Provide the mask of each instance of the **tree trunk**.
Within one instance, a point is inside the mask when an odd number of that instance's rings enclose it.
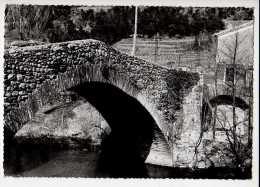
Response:
[[[217,107],[216,105],[214,109],[213,122],[213,140],[215,140],[215,131],[216,123],[217,111]],[[217,66],[216,64],[215,71],[215,81],[214,79],[215,83],[214,81],[215,87],[215,96],[219,95],[218,94],[217,87],[217,74],[218,68],[217,70]]]
[[[232,90],[232,95],[233,99],[232,106],[233,124],[233,130],[232,134],[233,132],[234,147],[235,151],[237,148],[237,144],[236,127],[236,109],[235,105],[236,91],[236,81],[235,83],[236,79],[236,59],[238,44],[238,35],[236,35],[235,38],[235,45],[233,59],[232,58],[233,73]]]

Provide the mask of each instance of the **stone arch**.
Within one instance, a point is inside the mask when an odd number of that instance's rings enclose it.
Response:
[[[219,95],[213,98],[211,98],[209,102],[210,102],[211,106],[221,105],[225,104],[228,105],[232,105],[233,103],[233,96],[231,95]],[[249,108],[249,106],[242,98],[236,97],[235,98],[235,106],[243,110],[245,110]]]
[[[144,168],[140,167],[144,162],[149,154],[150,148],[154,138],[154,131],[158,129],[155,121],[151,115],[137,99],[129,95],[113,85],[108,83],[100,82],[86,82],[70,89],[83,97],[93,106],[98,110],[107,122],[112,130],[110,135],[102,143],[101,162],[100,166],[114,175],[124,177],[136,175],[141,175],[145,173]]]
[[[158,130],[158,118],[156,118],[156,112],[155,108],[144,90],[138,88],[133,80],[125,76],[124,72],[119,72],[107,65],[98,65],[84,64],[79,66],[75,66],[65,72],[60,74],[53,80],[43,82],[38,89],[33,92],[25,102],[19,103],[19,108],[11,113],[11,115],[7,116],[5,121],[11,123],[16,123],[16,125],[10,124],[8,125],[16,127],[15,132],[24,124],[30,120],[38,110],[40,108],[46,105],[63,101],[63,92],[75,92],[85,98],[98,110],[112,128],[112,134],[114,138],[110,138],[105,142],[110,142],[105,145],[106,149],[110,149],[114,150],[109,157],[122,162],[126,159],[131,159],[132,161],[127,161],[117,166],[125,166],[128,162],[128,167],[133,168],[124,173],[119,174],[127,176],[129,173],[134,174],[139,174],[136,171],[136,163],[143,163],[148,155],[154,134],[154,130]],[[126,107],[130,107],[130,109],[123,107],[124,103],[115,103],[119,108],[114,107],[110,112],[109,110],[109,106],[102,107],[102,103],[96,102],[100,99],[103,103],[105,101],[103,95],[110,94],[109,102],[105,103],[112,105],[111,100],[113,100],[113,93],[121,101],[126,100]],[[116,115],[117,112],[121,114],[118,120]],[[118,125],[125,121],[126,125]],[[128,112],[133,112],[128,117]],[[110,154],[111,150],[105,152]],[[111,146],[111,144],[116,144],[116,146]],[[105,162],[111,164],[114,162]],[[141,172],[143,168],[139,169]],[[127,112],[121,112],[125,110]],[[139,123],[135,123],[139,120]],[[121,151],[116,151],[118,149]]]
[[[210,117],[212,114],[211,107],[214,107],[220,105],[233,105],[233,96],[231,95],[219,95],[212,98],[207,102],[204,101],[202,107],[202,123],[206,123],[207,120],[209,124],[211,121],[211,117]],[[249,109],[250,106],[241,98],[237,97],[235,97],[235,107],[237,107],[245,111],[245,110]]]

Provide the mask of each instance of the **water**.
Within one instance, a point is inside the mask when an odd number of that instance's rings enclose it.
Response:
[[[86,177],[84,178],[91,177],[91,178],[98,177],[118,177],[118,173],[112,169],[105,169],[100,167],[101,150],[91,151],[87,149],[65,150],[57,149],[57,147],[43,146],[29,145],[17,145],[5,152],[4,172],[6,176],[25,177]],[[120,168],[120,172],[127,173],[126,170],[122,171],[122,166],[118,167],[115,162],[115,168]],[[139,177],[148,177],[146,173],[142,173]],[[135,172],[140,174],[139,170]],[[131,177],[131,173],[130,175],[124,177]]]
[[[4,172],[6,176],[25,177],[81,177],[85,178],[92,177],[90,178],[99,177],[117,177],[113,171],[100,169],[99,163],[100,151],[90,151],[86,149],[68,150],[61,150],[54,147],[46,146],[26,145],[13,145],[11,149],[5,150]],[[145,171],[138,177],[145,178],[235,178],[246,179],[251,178],[251,174],[243,173],[239,175],[231,169],[227,168],[221,168],[197,170],[193,170],[186,168],[173,168],[155,165],[145,164]],[[137,177],[129,175],[128,177]],[[127,162],[125,165],[127,170]]]
[[[24,157],[20,159],[20,164],[23,167],[18,167],[16,166],[11,169],[7,170],[7,176],[9,174],[13,176],[33,177],[37,176],[38,177],[95,177],[100,176],[96,167],[96,163],[97,153],[93,152],[89,152],[82,150],[66,150],[64,151],[54,152],[50,154],[48,159],[44,158],[44,155],[36,153],[31,153],[37,158],[32,160],[27,160],[29,157],[24,156]],[[30,161],[31,165],[27,165]]]

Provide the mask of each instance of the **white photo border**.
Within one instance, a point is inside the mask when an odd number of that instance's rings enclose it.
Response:
[[[0,113],[0,122],[1,126],[0,135],[0,162],[3,163],[3,119],[4,114],[3,109],[3,102],[4,88],[3,84],[4,80],[4,69],[3,65],[4,61],[3,57],[4,51],[4,12],[6,4],[17,4],[62,5],[93,5],[97,6],[106,5],[118,5],[129,6],[134,5],[157,6],[180,6],[187,7],[191,6],[196,7],[253,7],[254,9],[255,22],[254,29],[254,74],[254,102],[253,123],[254,127],[253,134],[253,158],[252,179],[248,180],[243,180],[205,179],[103,179],[81,178],[34,178],[30,177],[26,178],[22,178],[4,177],[3,170],[3,164],[0,167],[0,186],[17,186],[21,187],[26,186],[57,186],[57,185],[65,187],[78,186],[137,186],[174,186],[179,187],[198,186],[200,187],[209,186],[213,187],[218,186],[255,187],[259,185],[259,115],[258,117],[259,111],[259,4],[258,0],[173,0],[156,0],[98,0],[64,0],[60,1],[56,0],[2,0],[0,3],[0,30],[1,28],[0,37],[0,44],[1,42],[0,51],[1,55],[0,56],[0,102],[1,106]]]

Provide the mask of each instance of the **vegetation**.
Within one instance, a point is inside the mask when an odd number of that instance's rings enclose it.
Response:
[[[132,33],[132,24],[131,20],[133,16],[131,11],[132,7],[114,7],[108,10],[93,11],[95,9],[80,9],[80,7],[66,6],[56,6],[14,5],[6,6],[5,17],[6,26],[5,29],[6,38],[13,38],[13,40],[27,40],[31,39],[38,40],[42,40],[46,42],[57,42],[81,39],[92,38],[104,41],[110,44]]]
[[[217,155],[219,151],[224,155],[223,160],[227,165],[230,164],[236,169],[238,175],[242,174],[250,168],[252,163],[252,126],[251,122],[252,114],[251,108],[253,107],[252,102],[252,91],[253,93],[252,82],[253,78],[249,77],[249,81],[245,82],[245,73],[239,68],[242,62],[248,59],[246,51],[248,49],[241,48],[248,36],[242,36],[238,33],[232,37],[230,42],[224,44],[220,51],[225,57],[223,61],[215,62],[215,76],[214,80],[215,82],[214,87],[215,95],[219,94],[218,92],[220,83],[223,84],[223,89],[233,97],[230,105],[211,106],[210,102],[206,98],[206,101],[211,108],[213,121],[211,122],[213,133],[213,145],[211,150],[208,155],[210,157]],[[236,96],[243,98],[248,98],[249,102],[249,108],[247,111],[239,108],[236,105]],[[226,77],[225,81],[220,81],[217,77],[218,65],[222,63],[226,65]],[[225,139],[225,143],[217,143],[215,140],[216,131],[222,132]],[[247,70],[248,75],[253,73]],[[243,67],[245,72],[247,67]],[[240,91],[244,89],[244,93]],[[238,53],[242,54],[244,55],[238,55]]]
[[[8,5],[5,10],[5,34],[6,42],[17,40],[39,40],[45,42],[55,42],[91,38],[101,40],[109,44],[113,44],[123,38],[129,37],[133,33],[134,19],[134,7],[87,7],[65,6],[19,5]],[[191,36],[198,35],[202,30],[211,33],[224,28],[224,24],[221,19],[245,20],[253,18],[253,9],[247,8],[194,8],[172,7],[140,7],[138,15],[138,33],[144,36],[151,37],[157,33],[171,37],[176,36]]]

